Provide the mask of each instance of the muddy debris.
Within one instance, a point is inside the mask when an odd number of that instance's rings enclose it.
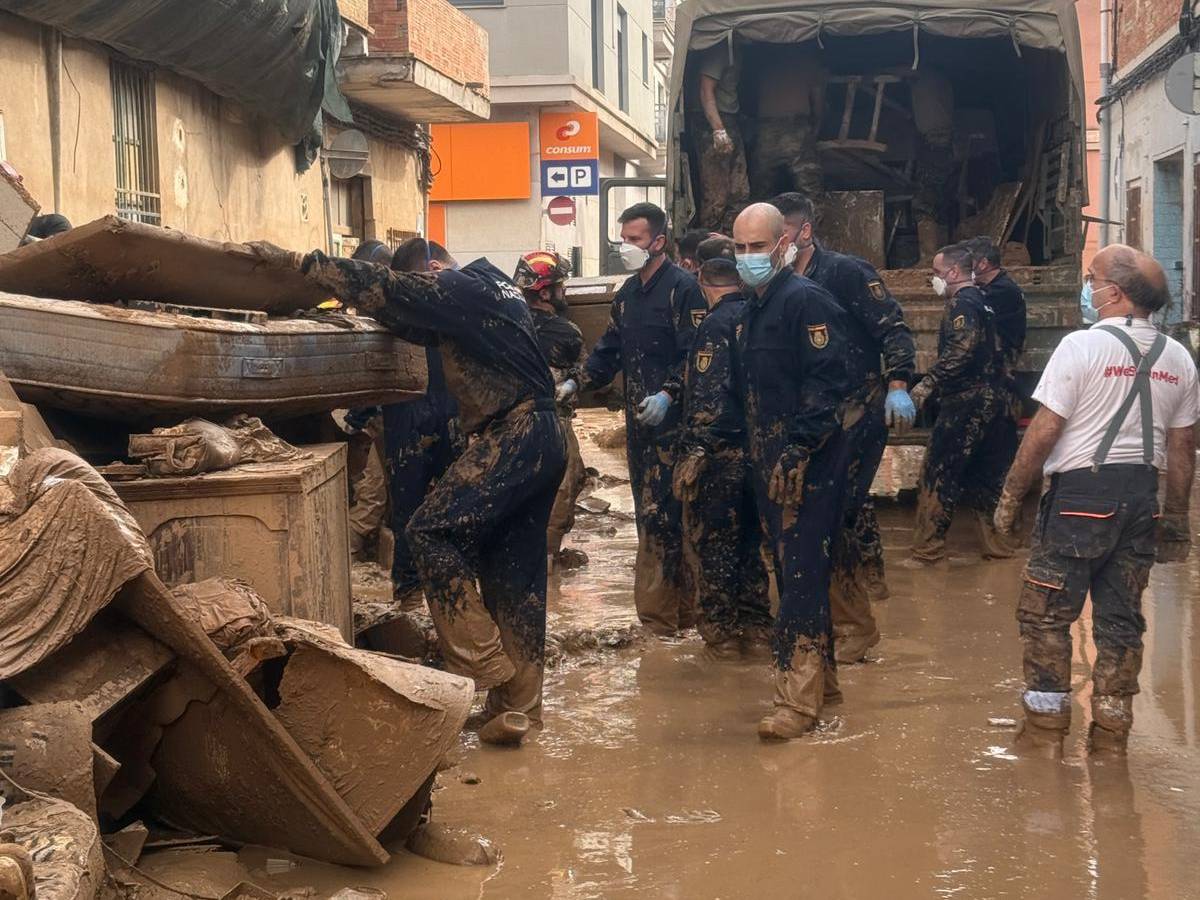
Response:
[[[604,429],[596,433],[592,439],[594,444],[601,449],[615,449],[624,447],[626,443],[626,429],[624,425],[620,425],[615,427]]]
[[[560,664],[567,658],[600,652],[615,651],[643,645],[648,641],[644,629],[637,624],[574,627],[552,632],[546,636],[546,664],[551,667]]]
[[[473,772],[465,771],[459,777],[459,781],[464,784],[473,785],[477,785],[481,783],[481,779],[479,775]]]
[[[429,822],[418,827],[409,839],[406,846],[412,853],[434,861],[463,866],[488,866],[499,862],[502,857],[500,850],[487,838],[463,829],[452,828],[439,823]]]

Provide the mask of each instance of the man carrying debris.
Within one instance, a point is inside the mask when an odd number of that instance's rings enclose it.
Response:
[[[744,650],[767,644],[772,627],[767,576],[761,557],[762,536],[747,459],[745,411],[733,380],[733,349],[736,328],[746,303],[740,287],[732,240],[714,237],[699,245],[699,283],[710,309],[695,337],[686,370],[683,407],[684,427],[673,478],[674,493],[684,504],[684,531],[695,561],[699,612],[698,630],[715,658],[740,658]]]
[[[472,437],[466,450],[448,468],[413,515],[407,531],[448,670],[474,678],[479,689],[489,689],[480,739],[490,742],[518,742],[531,725],[541,725],[546,602],[545,530],[565,465],[565,445],[555,408],[553,383],[522,294],[503,273],[483,259],[428,275],[400,273],[383,266],[329,257],[317,250],[302,257],[262,244],[252,245],[268,263],[297,265],[306,277],[409,340],[438,341],[448,383],[458,402],[463,430]]]
[[[609,325],[587,359],[580,382],[569,378],[558,389],[560,403],[580,388],[608,386],[619,372],[623,374],[627,452],[639,541],[636,562],[634,593],[639,619],[657,634],[670,635],[694,624],[694,600],[682,555],[681,506],[672,493],[672,473],[680,416],[683,368],[694,335],[708,308],[695,279],[666,257],[667,221],[664,210],[646,201],[630,207],[621,214],[621,257],[627,270],[633,273],[614,296]]]
[[[1186,347],[1158,332],[1149,318],[1170,300],[1164,271],[1152,257],[1124,245],[1110,245],[1096,254],[1087,276],[1099,305],[1100,323],[1066,336],[1054,352],[1033,395],[1042,404],[1026,432],[994,515],[997,530],[1010,533],[1023,498],[1036,481],[1049,475],[1016,612],[1024,648],[1024,719],[1014,744],[1020,751],[1060,758],[1070,723],[1072,643],[1070,631],[1090,594],[1096,655],[1093,664],[1089,752],[1123,756],[1133,719],[1132,698],[1137,692],[1145,627],[1140,601],[1154,563],[1184,561],[1190,552],[1189,503],[1195,465],[1194,425],[1200,417],[1200,391],[1195,363]],[[1159,516],[1158,481],[1165,468],[1164,512]]]
[[[849,338],[849,374],[853,387],[844,416],[849,446],[845,518],[835,546],[830,598],[837,662],[851,664],[861,662],[880,637],[870,605],[872,579],[883,582],[883,546],[870,489],[884,453],[889,426],[901,433],[912,426],[916,411],[906,389],[915,369],[916,347],[900,306],[871,265],[864,260],[832,251],[816,242],[813,203],[801,193],[785,193],[770,201],[785,216],[785,234],[794,270],[827,289],[845,312]]]
[[[565,283],[571,272],[570,262],[550,251],[531,251],[519,259],[513,280],[522,290],[531,313],[539,345],[549,363],[556,387],[569,378],[578,379],[583,349],[582,333],[576,324],[566,317],[567,306]],[[574,403],[569,399],[557,405],[567,449],[567,466],[551,512],[547,540],[547,550],[551,565],[565,564],[576,567],[587,562],[587,555],[576,549],[563,550],[561,542],[574,525],[576,502],[583,487],[586,475],[578,441],[573,429]]]
[[[700,206],[696,220],[702,228],[728,232],[737,209],[749,199],[749,186],[745,150],[739,124],[739,84],[741,64],[741,47],[737,44],[720,43],[699,54],[692,90],[688,91],[688,125],[693,141],[700,184]]]
[[[823,186],[823,175],[818,152],[817,141],[824,109],[824,96],[827,74],[814,47],[773,46],[765,45],[755,49],[763,57],[758,82],[758,128],[750,163],[751,196],[763,199],[785,191],[800,191],[811,197],[820,197]]]
[[[1012,557],[1013,543],[993,530],[992,518],[1013,452],[1015,435],[1010,428],[1009,397],[997,355],[993,314],[982,292],[973,283],[973,256],[963,243],[942,248],[934,257],[932,282],[935,292],[946,301],[938,339],[938,359],[910,394],[918,409],[936,392],[940,402],[937,419],[929,439],[921,476],[911,558],[903,563],[907,568],[925,568],[946,560],[945,538],[960,498],[977,511],[985,559]]]
[[[774,710],[759,723],[758,734],[764,741],[796,738],[815,728],[824,705],[841,701],[833,652],[829,602],[831,549],[843,519],[848,444],[839,413],[851,389],[847,366],[849,338],[845,315],[831,295],[814,281],[795,275],[788,264],[783,214],[767,203],[752,204],[735,220],[734,231],[738,270],[743,282],[754,292],[736,329],[735,377],[743,394],[757,505],[771,553],[779,595],[779,607],[773,644]]]
[[[392,509],[392,526],[395,542],[392,571],[393,595],[404,610],[420,609],[423,591],[406,531],[409,522],[433,485],[463,450],[465,443],[458,424],[457,405],[447,386],[441,354],[436,344],[425,345],[427,377],[426,391],[421,398],[385,406],[383,410],[384,430]],[[446,249],[436,242],[413,237],[402,243],[391,258],[391,267],[398,272],[439,272],[453,268],[453,261]]]

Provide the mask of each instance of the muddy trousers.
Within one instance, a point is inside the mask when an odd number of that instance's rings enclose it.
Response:
[[[943,400],[929,441],[922,471],[914,527],[912,555],[923,562],[937,562],[945,557],[945,538],[960,500],[976,511],[985,557],[1010,557],[1015,549],[994,531],[992,518],[1017,446],[1016,421],[1012,418],[1007,391],[989,386],[965,391]]]
[[[764,118],[759,120],[756,140],[750,159],[750,191],[753,198],[764,200],[781,192],[800,191],[818,202],[823,188],[823,177],[817,144],[817,135],[813,122],[806,116]]]
[[[408,523],[407,535],[426,594],[447,669],[474,679],[480,688],[489,688],[487,712],[520,711],[540,725],[546,615],[546,531],[550,512],[565,466],[565,444],[552,402],[529,401],[478,432],[434,487]]]
[[[779,593],[779,605],[772,648],[776,673],[776,705],[785,705],[814,719],[820,717],[826,686],[836,688],[836,664],[833,653],[829,593],[833,543],[843,520],[848,441],[845,433],[839,429],[810,460],[806,471],[803,503],[797,507],[782,507],[769,499],[766,489],[777,459],[777,453],[755,465],[755,485],[756,499]],[[783,673],[793,673],[782,680],[779,676]],[[782,697],[780,685],[786,681]]]
[[[1098,723],[1115,716],[1105,727],[1127,734],[1132,718],[1131,696],[1137,693],[1145,627],[1140,603],[1155,557],[1155,518],[1157,514],[1157,471],[1146,465],[1114,464],[1053,475],[1050,490],[1042,497],[1030,558],[1025,570],[1017,614],[1024,651],[1025,702],[1030,709],[1053,707],[1069,711],[1072,651],[1071,626],[1080,615],[1089,592],[1092,600],[1096,657],[1093,667],[1093,709]]]
[[[833,549],[833,570],[829,595],[835,643],[861,647],[863,651],[878,641],[879,635],[870,604],[869,582],[876,573],[871,566],[882,568],[882,551],[878,525],[870,495],[870,488],[882,459],[887,438],[883,390],[877,390],[865,402],[861,417],[849,427],[846,434],[848,460],[843,521]]]
[[[405,530],[414,513],[424,500],[434,482],[443,475],[461,448],[451,434],[449,418],[421,400],[389,405],[383,409],[388,475],[392,507],[391,523],[395,539],[392,575],[395,596],[400,597],[421,585]]]
[[[578,441],[573,429],[570,417],[560,416],[560,425],[565,437],[567,458],[565,471],[557,492],[550,517],[547,535],[547,552],[552,555],[557,554],[561,549],[563,540],[573,527],[575,519],[575,506],[584,484],[586,473]]]
[[[387,486],[384,467],[377,449],[373,444],[368,452],[365,466],[353,485],[354,501],[349,511],[350,540],[352,556],[357,559],[361,557],[382,524],[387,510]]]
[[[735,115],[723,115],[725,129],[733,144],[732,153],[723,155],[717,152],[713,144],[713,131],[701,114],[690,118],[690,133],[694,141],[698,162],[700,189],[699,206],[695,223],[697,227],[727,234],[731,233],[732,223],[739,209],[748,201],[750,192],[743,139]]]
[[[693,562],[699,616],[697,627],[706,644],[715,645],[738,639],[746,629],[765,629],[771,626],[768,580],[761,553],[762,537],[745,451],[737,448],[710,454],[698,485],[697,498],[684,504],[684,529]]]

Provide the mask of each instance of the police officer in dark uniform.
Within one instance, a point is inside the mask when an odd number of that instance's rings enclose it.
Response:
[[[1007,373],[1011,376],[1025,345],[1027,326],[1026,300],[1022,290],[1001,265],[1001,252],[989,236],[979,236],[966,242],[967,248],[972,252],[975,262],[974,267],[975,283],[983,292],[988,304],[993,310],[996,335],[999,348]]]
[[[749,206],[736,220],[733,231],[741,280],[753,291],[738,330],[735,373],[744,401],[757,504],[770,551],[779,593],[779,607],[773,643],[774,710],[759,723],[759,736],[766,741],[797,738],[815,727],[825,704],[839,700],[828,602],[832,544],[843,517],[848,442],[839,414],[851,390],[846,361],[849,350],[845,314],[826,289],[792,272],[785,259],[787,244],[782,213],[767,203]]]
[[[997,350],[993,314],[981,291],[973,283],[973,255],[962,243],[945,247],[934,256],[932,281],[935,292],[946,300],[938,341],[938,359],[910,395],[919,409],[936,391],[939,402],[938,416],[929,440],[921,476],[911,559],[904,562],[907,568],[923,568],[945,559],[945,538],[960,498],[977,511],[985,557],[1002,558],[1013,555],[1013,542],[996,533],[991,520],[1014,452],[1009,413],[1009,396]]]
[[[477,687],[490,689],[485,712],[490,718],[480,731],[481,740],[496,742],[518,742],[530,725],[540,725],[546,617],[546,526],[565,465],[565,446],[553,398],[554,386],[522,294],[504,274],[484,259],[429,275],[399,273],[382,266],[334,258],[316,250],[297,262],[295,255],[261,243],[253,246],[268,265],[298,265],[302,273],[343,301],[409,339],[437,337],[448,383],[459,404],[462,427],[472,440],[429,493],[409,523],[407,533],[424,585],[447,669],[474,678]]]
[[[648,201],[632,206],[620,215],[622,242],[620,254],[626,269],[633,273],[614,297],[609,326],[586,360],[580,384],[570,379],[558,388],[560,401],[578,389],[608,386],[619,372],[623,375],[627,436],[627,453],[639,538],[635,574],[635,603],[640,620],[658,634],[672,634],[695,623],[694,599],[682,553],[681,505],[672,492],[672,474],[680,421],[683,367],[696,330],[707,310],[705,300],[694,278],[666,257],[666,213]]]
[[[392,571],[394,596],[405,610],[421,607],[421,582],[405,532],[410,519],[425,498],[431,485],[442,475],[465,446],[457,420],[457,405],[447,388],[440,352],[435,344],[425,346],[428,387],[421,398],[383,406],[384,435],[392,510],[392,526],[395,542]],[[452,267],[452,257],[439,243],[413,237],[399,246],[391,258],[392,269],[403,272],[439,272]]]
[[[846,411],[849,451],[845,521],[836,545],[830,595],[836,656],[839,663],[858,663],[881,638],[870,606],[870,584],[883,581],[882,542],[870,489],[884,453],[889,425],[902,432],[912,425],[916,410],[906,390],[915,369],[915,345],[901,308],[876,271],[867,261],[829,250],[814,239],[814,205],[804,194],[788,193],[774,198],[771,203],[784,214],[789,244],[795,247],[794,270],[820,284],[833,295],[847,315],[850,357],[849,372],[854,389]]]
[[[684,505],[684,532],[694,556],[699,608],[698,630],[715,658],[739,658],[743,651],[767,644],[772,630],[768,580],[761,553],[762,537],[747,457],[745,413],[733,380],[733,349],[736,328],[746,303],[740,287],[732,240],[714,237],[699,244],[699,282],[710,310],[698,329],[686,369],[683,407],[684,428],[674,474],[674,492]]]

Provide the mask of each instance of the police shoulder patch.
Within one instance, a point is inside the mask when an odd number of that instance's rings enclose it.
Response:
[[[691,319],[693,327],[699,327],[706,315],[706,311],[704,310],[694,309],[690,311],[691,315]]]
[[[711,345],[706,345],[704,349],[696,352],[695,365],[697,371],[702,374],[708,371],[713,360],[714,354]]]
[[[876,279],[868,282],[868,288],[873,298],[877,301],[881,302],[885,300],[887,295],[886,289],[881,280]]]
[[[826,324],[808,326],[808,330],[810,342],[815,349],[823,349],[827,346],[829,339],[828,329]]]
[[[957,315],[953,320],[952,325],[955,330],[962,330],[965,326],[965,315]]]

